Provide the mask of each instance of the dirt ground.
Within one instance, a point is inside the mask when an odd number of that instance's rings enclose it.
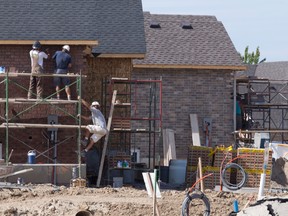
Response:
[[[120,188],[106,187],[94,188],[96,187],[79,187],[57,186],[50,184],[43,184],[39,185],[31,184],[18,185],[9,183],[0,183],[0,216],[90,216],[118,215],[133,216],[148,216],[153,215],[153,199],[148,196],[144,183],[137,183],[132,186],[124,186]],[[205,194],[209,200],[211,208],[211,216],[228,216],[234,210],[233,203],[237,199],[240,211],[247,207],[256,203],[258,196],[258,189],[244,191],[247,193],[225,192],[220,193],[217,191],[206,189]],[[187,188],[183,187],[171,187],[171,185],[160,183],[161,198],[157,198],[157,205],[161,216],[180,216],[181,212],[182,204],[186,196]],[[273,193],[266,193],[265,197],[287,197],[286,203],[288,204],[287,182],[288,170],[288,164],[286,160],[278,159],[274,165],[272,175],[274,181],[272,181]],[[205,207],[201,200],[193,200],[190,204],[190,215],[195,216],[203,215]],[[252,210],[253,214],[242,214],[247,215],[255,216],[257,211]]]
[[[153,215],[153,199],[149,197],[144,185],[141,185],[117,188],[106,187],[100,188],[95,188],[67,187],[63,186],[57,187],[50,184],[40,185],[33,185],[29,184],[19,188],[5,187],[0,188],[0,216],[11,216],[73,216],[79,214],[76,216],[85,216],[90,214],[79,213],[81,211],[89,211],[91,216],[114,215],[125,215],[146,216]],[[218,192],[210,190],[205,190],[205,193],[209,199],[211,207],[211,215],[221,216],[228,215],[233,211],[233,201],[237,198],[239,205],[239,211],[245,206],[250,199],[252,204],[257,198],[257,194],[253,193],[239,194],[227,192],[222,193],[220,198]],[[162,198],[157,199],[157,203],[159,210],[161,216],[177,216],[181,215],[181,209],[182,203],[186,195],[185,189],[160,189]],[[203,215],[204,205],[200,202],[194,202],[190,209],[190,215]],[[283,196],[288,194],[281,193],[281,195],[277,194],[268,194],[271,196]]]

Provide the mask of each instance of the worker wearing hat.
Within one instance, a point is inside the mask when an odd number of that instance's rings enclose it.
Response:
[[[67,74],[69,69],[72,66],[71,61],[71,57],[69,54],[70,50],[70,46],[69,45],[65,45],[62,47],[62,51],[56,51],[52,58],[55,60],[56,64],[56,74]],[[57,98],[58,99],[60,99],[60,91],[59,93],[61,83],[63,83],[65,86],[65,90],[67,95],[67,99],[70,100],[71,100],[71,96],[70,89],[69,84],[70,86],[70,79],[67,77],[60,77],[56,76],[58,77],[54,77],[54,85],[56,86]]]
[[[46,52],[41,51],[41,44],[39,41],[35,41],[32,46],[32,50],[29,53],[31,61],[31,73],[34,74],[39,74],[44,72],[43,61],[43,59],[48,59],[49,56],[48,49],[46,49]],[[28,99],[32,99],[34,87],[35,89],[36,87],[37,99],[41,99],[42,98],[43,90],[43,85],[41,81],[41,76],[35,76],[31,75],[30,80],[28,92]]]
[[[85,138],[81,142],[81,144],[86,148],[81,152],[81,156],[85,157],[87,152],[92,148],[94,144],[98,141],[104,136],[106,135],[107,131],[105,118],[99,109],[100,108],[100,104],[96,101],[92,102],[92,104],[91,105],[83,99],[81,100],[82,104],[91,111],[91,116],[84,116],[79,114],[78,116],[86,120],[92,120],[93,124],[92,126],[91,124],[86,126]],[[89,140],[90,133],[91,134],[92,134],[90,138]]]

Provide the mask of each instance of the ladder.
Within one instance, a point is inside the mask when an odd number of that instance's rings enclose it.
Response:
[[[107,148],[109,137],[110,131],[112,120],[114,109],[115,102],[116,100],[117,90],[114,90],[113,93],[111,104],[110,112],[109,114],[107,126],[107,133],[105,137],[104,144],[102,152],[102,155],[99,169],[97,181],[97,185],[95,186],[99,187],[100,185],[101,180],[102,176],[103,169],[105,158]]]

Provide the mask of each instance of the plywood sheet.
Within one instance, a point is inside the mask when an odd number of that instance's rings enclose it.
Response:
[[[198,119],[197,114],[190,114],[191,129],[192,131],[192,142],[194,146],[201,146],[199,131]]]
[[[163,142],[164,160],[164,166],[169,166],[169,161],[172,159],[177,159],[176,156],[175,139],[174,133],[175,134],[174,130],[170,129],[163,129]]]

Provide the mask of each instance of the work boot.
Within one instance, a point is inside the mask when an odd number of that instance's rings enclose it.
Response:
[[[85,140],[81,140],[81,144],[85,147],[86,147],[88,143],[88,139],[83,139]]]

